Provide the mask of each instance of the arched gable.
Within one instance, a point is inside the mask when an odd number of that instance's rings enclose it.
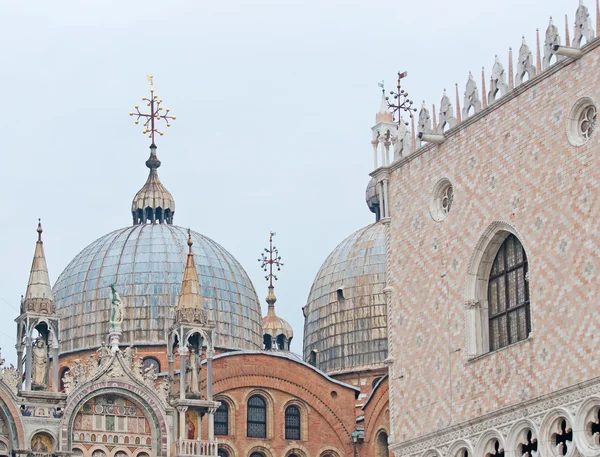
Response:
[[[0,416],[7,426],[9,442],[13,449],[22,449],[25,445],[25,435],[21,417],[20,410],[16,402],[16,397],[4,380],[0,380]]]
[[[152,437],[152,443],[160,443],[156,448],[156,456],[167,456],[168,441],[166,410],[152,391],[144,386],[135,384],[126,380],[100,380],[86,386],[68,399],[60,427],[61,433],[59,440],[61,450],[69,450],[72,446],[73,427],[75,418],[81,407],[92,398],[103,395],[113,395],[125,398],[138,406],[147,413],[146,418],[151,425]]]

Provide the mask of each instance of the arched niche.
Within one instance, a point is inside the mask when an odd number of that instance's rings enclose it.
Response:
[[[84,391],[74,395],[73,399],[66,407],[62,422],[61,449],[69,449],[87,444],[102,449],[106,446],[137,446],[136,452],[147,452],[151,455],[158,457],[167,455],[167,433],[166,418],[159,404],[150,394],[137,386],[118,381],[111,381],[100,385],[87,387]],[[129,433],[129,418],[136,421],[136,433]],[[107,457],[111,453],[106,452]]]

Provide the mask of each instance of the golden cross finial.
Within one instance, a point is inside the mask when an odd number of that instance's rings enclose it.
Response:
[[[153,145],[155,144],[154,136],[157,132],[161,137],[164,133],[158,130],[156,126],[157,121],[164,120],[167,127],[170,127],[170,120],[174,120],[177,118],[169,114],[170,109],[165,109],[165,114],[160,113],[164,109],[160,106],[162,102],[154,92],[153,75],[147,75],[147,78],[150,83],[150,98],[145,97],[141,99],[146,102],[147,106],[150,107],[150,113],[141,113],[138,105],[135,105],[136,112],[130,112],[129,116],[136,116],[135,124],[139,124],[141,118],[146,119],[143,124],[144,130],[141,132],[148,135]]]
[[[270,245],[268,249],[266,247],[263,253],[261,253],[261,258],[258,259],[258,262],[261,262],[261,267],[266,273],[268,269],[268,273],[265,277],[266,280],[269,281],[269,287],[272,288],[273,286],[273,279],[278,280],[277,276],[273,272],[273,266],[276,266],[278,271],[284,265],[281,261],[281,257],[279,256],[277,248],[273,244],[273,236],[275,236],[275,232],[270,232],[270,237],[269,241]]]
[[[397,91],[390,91],[390,95],[392,95],[396,103],[390,103],[389,97],[386,97],[387,105],[395,119],[399,125],[402,121],[401,115],[402,111],[408,112],[410,117],[414,117],[412,113],[417,111],[416,108],[412,108],[413,101],[408,98],[408,93],[401,89],[401,80],[407,76],[407,72],[398,72]],[[409,125],[406,121],[404,125]]]

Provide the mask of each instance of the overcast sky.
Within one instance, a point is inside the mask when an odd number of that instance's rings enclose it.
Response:
[[[25,291],[35,243],[37,218],[42,217],[46,252],[52,283],[76,254],[101,235],[131,224],[130,201],[147,177],[148,141],[127,114],[148,89],[145,73],[154,73],[157,94],[178,118],[166,135],[158,140],[161,180],[177,200],[175,223],[215,239],[237,258],[249,274],[261,299],[267,294],[266,284],[256,258],[268,241],[269,230],[277,231],[277,245],[285,264],[276,288],[278,313],[295,327],[294,351],[302,352],[303,311],[314,276],[325,258],[346,236],[374,220],[363,199],[372,166],[371,129],[381,96],[376,83],[383,79],[390,88],[398,70],[409,72],[404,84],[415,103],[438,104],[445,87],[453,97],[455,81],[463,92],[470,69],[479,84],[482,65],[489,77],[496,53],[507,67],[509,46],[518,52],[522,34],[535,50],[535,29],[540,28],[542,40],[551,14],[564,37],[564,14],[573,22],[578,0],[422,0],[414,2],[333,0],[234,0],[217,2],[172,0],[0,1],[0,91],[0,131],[2,135],[0,175],[2,202],[0,232],[0,345],[7,360],[15,362],[15,323],[20,297]]]

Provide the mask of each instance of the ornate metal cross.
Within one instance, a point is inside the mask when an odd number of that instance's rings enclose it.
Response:
[[[273,279],[278,280],[277,276],[273,272],[273,266],[277,267],[277,271],[280,271],[281,267],[284,265],[281,261],[277,248],[273,244],[273,237],[275,236],[275,232],[270,232],[269,249],[265,248],[263,253],[261,253],[261,258],[258,259],[258,262],[261,262],[261,267],[266,273],[268,270],[268,274],[264,276],[266,280],[269,281],[269,287],[273,287]]]
[[[407,72],[398,72],[397,91],[390,91],[390,95],[392,95],[395,102],[390,102],[388,96],[386,99],[388,106],[394,117],[398,116],[395,120],[399,123],[403,122],[401,116],[402,111],[408,112],[410,117],[414,117],[412,113],[417,111],[417,109],[412,107],[413,101],[408,98],[408,93],[401,89],[401,79],[407,76]],[[404,125],[409,125],[406,121]]]
[[[149,74],[148,79],[150,83],[150,98],[143,97],[142,99],[150,109],[150,113],[144,113],[140,112],[138,104],[134,106],[136,112],[130,112],[129,116],[136,116],[135,124],[139,124],[141,118],[145,119],[143,125],[144,129],[141,133],[146,134],[151,138],[151,144],[155,145],[155,133],[158,133],[161,137],[164,133],[158,130],[156,126],[157,121],[164,120],[167,127],[170,127],[170,121],[176,119],[176,117],[169,114],[170,109],[165,109],[165,114],[160,114],[163,109],[160,105],[162,102],[154,92],[153,80],[153,76]]]

